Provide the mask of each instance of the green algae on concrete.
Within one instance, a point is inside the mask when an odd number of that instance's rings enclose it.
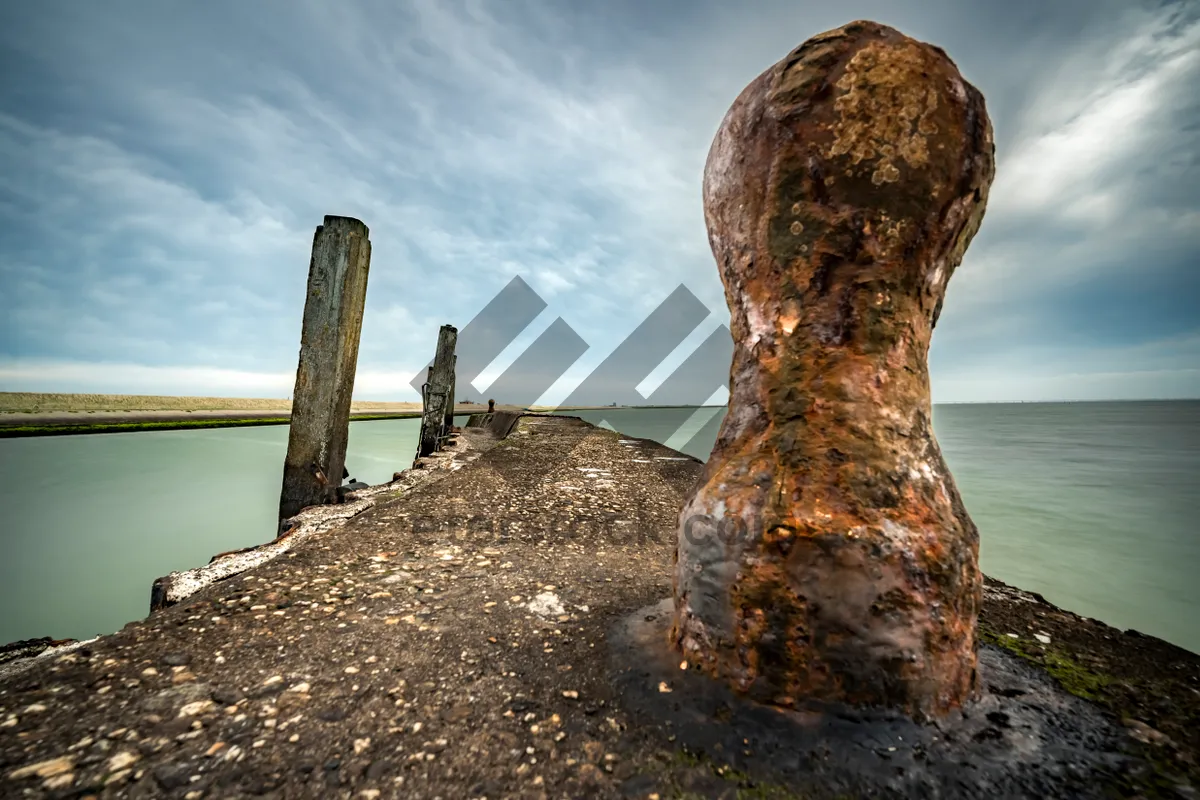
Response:
[[[1000,647],[1042,668],[1059,682],[1065,690],[1079,697],[1093,701],[1102,701],[1104,697],[1104,688],[1113,681],[1110,677],[1096,672],[1077,662],[1057,647],[1046,646],[1039,652],[1019,637],[996,633],[984,626],[980,626],[980,641]]]
[[[1141,767],[1121,776],[1113,788],[1119,796],[1170,797],[1191,796],[1179,787],[1200,784],[1200,656],[1161,640],[1132,631],[1122,631],[1054,606],[1039,594],[1027,592],[987,577],[979,628],[982,641],[1015,655],[1054,678],[1065,691],[1093,703],[1129,728],[1131,749],[1142,761]]]
[[[747,773],[731,766],[719,763],[706,755],[693,753],[682,747],[674,753],[677,763],[692,773],[681,778],[676,775],[661,794],[665,800],[698,800],[712,796],[712,791],[698,791],[694,785],[689,786],[688,777],[695,784],[697,776],[702,781],[709,775],[725,784],[722,796],[727,796],[730,789],[735,800],[810,800],[809,796],[775,783],[757,781]]]

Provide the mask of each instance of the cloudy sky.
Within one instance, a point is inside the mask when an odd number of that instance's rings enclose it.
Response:
[[[534,2],[223,0],[204,2],[41,0],[7,16],[0,43],[0,389],[286,397],[293,383],[311,235],[326,213],[358,217],[370,225],[373,253],[356,391],[359,399],[417,399],[408,382],[431,356],[439,323],[465,324],[518,274],[547,305],[466,394],[480,394],[524,348],[561,317],[587,349],[542,400],[559,401],[682,283],[707,308],[707,316],[640,387],[644,396],[729,318],[703,227],[699,184],[707,148],[724,112],[743,86],[805,38],[856,18],[873,18],[943,47],[985,96],[996,132],[998,173],[982,230],[951,284],[931,356],[935,402],[1200,396],[1200,4],[1119,0],[680,1]]]

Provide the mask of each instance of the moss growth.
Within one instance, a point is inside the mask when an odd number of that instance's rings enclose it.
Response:
[[[1038,651],[1030,648],[1022,639],[1000,634],[980,626],[978,635],[982,641],[1004,649],[1042,668],[1049,674],[1069,693],[1088,700],[1105,704],[1105,689],[1113,681],[1111,677],[1092,670],[1074,660],[1061,651],[1047,646]]]
[[[701,768],[709,770],[712,774],[734,786],[737,800],[805,800],[806,796],[779,784],[756,781],[748,774],[727,765],[718,764],[707,757],[684,750],[674,752],[672,758],[675,766],[686,768]],[[689,800],[706,796],[693,792],[681,790],[678,786],[671,785],[665,796],[679,800]],[[665,778],[672,784],[669,773]]]
[[[1108,794],[1114,798],[1139,797],[1148,800],[1177,800],[1182,796],[1178,789],[1186,784],[1186,779],[1180,775],[1178,769],[1161,752],[1150,746],[1142,745],[1138,749],[1147,766],[1139,773],[1122,774],[1109,789]]]
[[[1077,696],[1094,701],[1101,700],[1106,686],[1113,681],[1107,676],[1089,669],[1055,651],[1048,650],[1045,655],[1043,664],[1048,673],[1056,679],[1068,691]]]
[[[1117,698],[1107,691],[1107,687],[1115,682],[1113,678],[1084,666],[1057,649],[1046,647],[1035,650],[1023,640],[998,633],[981,625],[979,629],[979,640],[1001,648],[1045,670],[1069,693],[1095,703],[1121,719],[1128,717]],[[1115,796],[1122,797],[1136,795],[1146,798],[1175,798],[1179,796],[1175,789],[1185,781],[1180,774],[1178,765],[1173,763],[1159,747],[1145,745],[1132,747],[1147,765],[1143,770],[1119,775],[1109,791]]]

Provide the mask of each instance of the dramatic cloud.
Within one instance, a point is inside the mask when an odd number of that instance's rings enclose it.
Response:
[[[438,324],[465,324],[515,275],[523,276],[549,306],[476,382],[476,395],[560,316],[591,347],[542,399],[560,401],[682,282],[712,313],[639,389],[647,396],[728,317],[703,228],[699,187],[708,144],[727,106],[747,82],[806,37],[858,17],[874,18],[944,47],[987,98],[997,133],[998,175],[982,231],[952,283],[932,352],[935,400],[1200,396],[1200,264],[1200,108],[1193,89],[1200,77],[1200,17],[1193,3],[995,2],[718,3],[355,2],[77,3],[47,0],[12,16],[0,37],[0,389],[283,396],[291,391],[312,229],[329,213],[361,217],[371,228],[373,256],[356,394],[363,399],[416,399],[407,382],[431,356]]]

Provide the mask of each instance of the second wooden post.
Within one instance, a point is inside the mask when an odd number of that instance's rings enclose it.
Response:
[[[423,414],[417,458],[427,456],[438,450],[441,439],[445,433],[447,416],[453,413],[455,374],[455,350],[457,339],[457,329],[450,325],[443,325],[440,330],[434,362],[429,371],[428,380],[423,389]]]

